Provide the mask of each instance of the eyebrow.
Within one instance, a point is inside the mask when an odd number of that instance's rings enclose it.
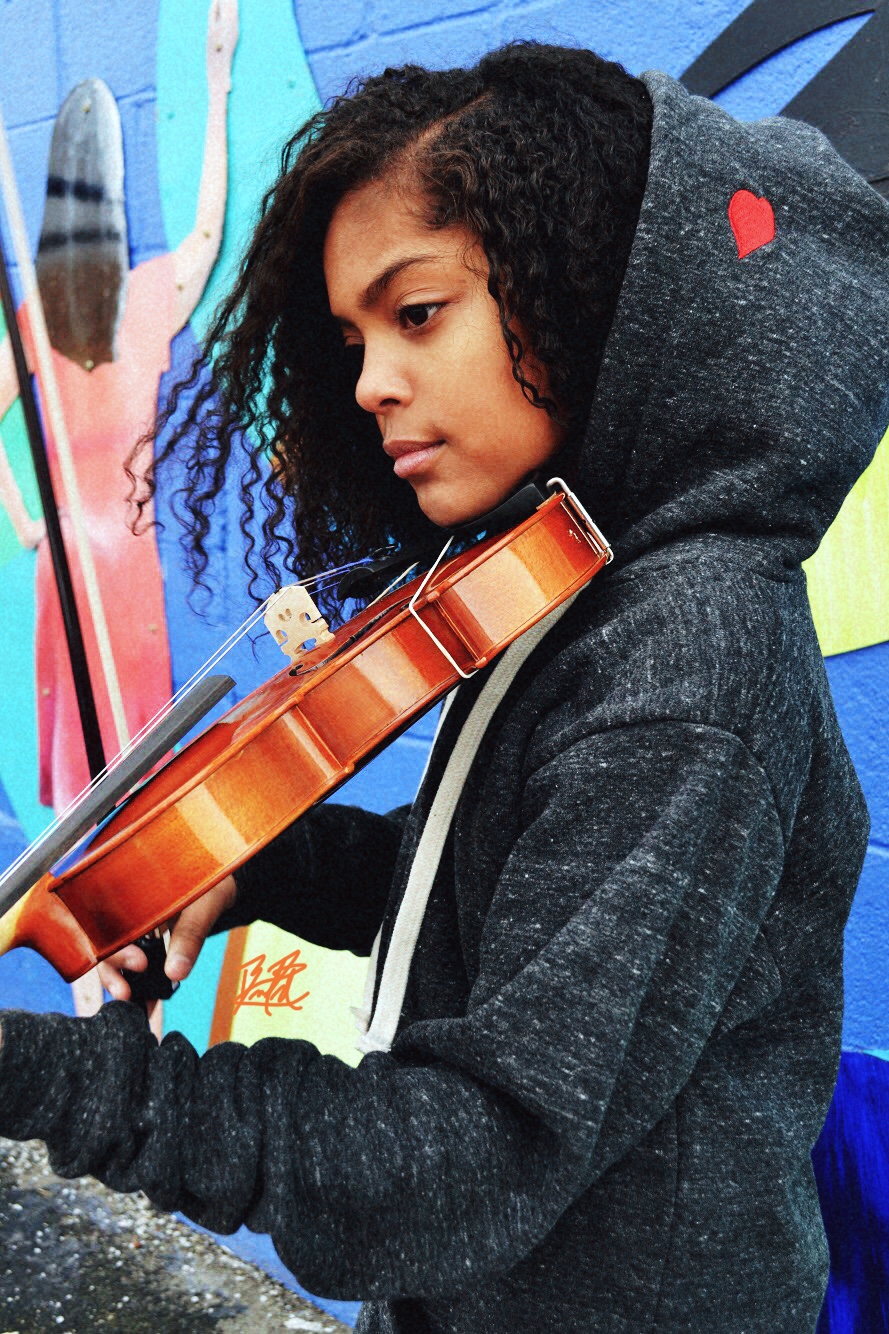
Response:
[[[359,298],[358,305],[361,310],[371,309],[379,300],[397,276],[409,267],[441,258],[432,253],[403,257],[394,261],[374,279],[367,286]],[[352,322],[341,316],[334,316],[342,324],[348,324]]]

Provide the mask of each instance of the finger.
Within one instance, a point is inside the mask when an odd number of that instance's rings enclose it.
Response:
[[[147,966],[147,957],[143,950],[137,944],[130,944],[103,960],[101,967],[107,965],[116,970],[125,970],[137,972],[143,972]]]
[[[122,971],[143,972],[147,966],[147,959],[144,953],[138,946],[129,945],[101,962],[98,966],[99,977],[105,990],[115,999],[127,1001],[130,997],[130,986],[122,975]]]
[[[172,929],[165,969],[166,974],[172,981],[181,981],[190,973],[200,953],[207,935],[219,914],[219,905],[213,901],[212,896],[199,899],[182,911]]]
[[[72,990],[75,1014],[80,1017],[88,1017],[97,1014],[103,1003],[103,987],[96,967],[72,982]]]
[[[129,985],[119,973],[113,973],[103,965],[99,965],[99,977],[105,991],[115,1000],[125,1001],[130,999],[131,993]]]

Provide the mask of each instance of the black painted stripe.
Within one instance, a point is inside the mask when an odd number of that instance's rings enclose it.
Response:
[[[94,184],[78,179],[72,181],[57,175],[50,175],[47,180],[47,195],[54,197],[65,197],[72,196],[78,200],[88,202],[102,202],[106,197],[105,188],[100,184]]]
[[[51,232],[41,235],[38,248],[38,254],[72,245],[106,242],[120,243],[124,238],[121,232],[113,227],[97,228],[78,228],[71,232]]]

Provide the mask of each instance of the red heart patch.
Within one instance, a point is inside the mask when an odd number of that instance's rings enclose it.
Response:
[[[774,213],[771,203],[765,197],[758,197],[748,190],[738,190],[732,197],[728,209],[728,218],[737,244],[739,260],[773,240],[776,233]]]

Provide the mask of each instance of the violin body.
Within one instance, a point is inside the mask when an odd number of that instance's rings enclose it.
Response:
[[[0,920],[0,952],[25,944],[39,951],[69,981],[130,942],[160,926],[238,867],[312,806],[326,797],[415,719],[593,577],[610,556],[603,538],[565,487],[511,531],[483,541],[368,606],[336,632],[250,694],[153,774],[100,826],[74,863],[58,873],[47,872]]]

